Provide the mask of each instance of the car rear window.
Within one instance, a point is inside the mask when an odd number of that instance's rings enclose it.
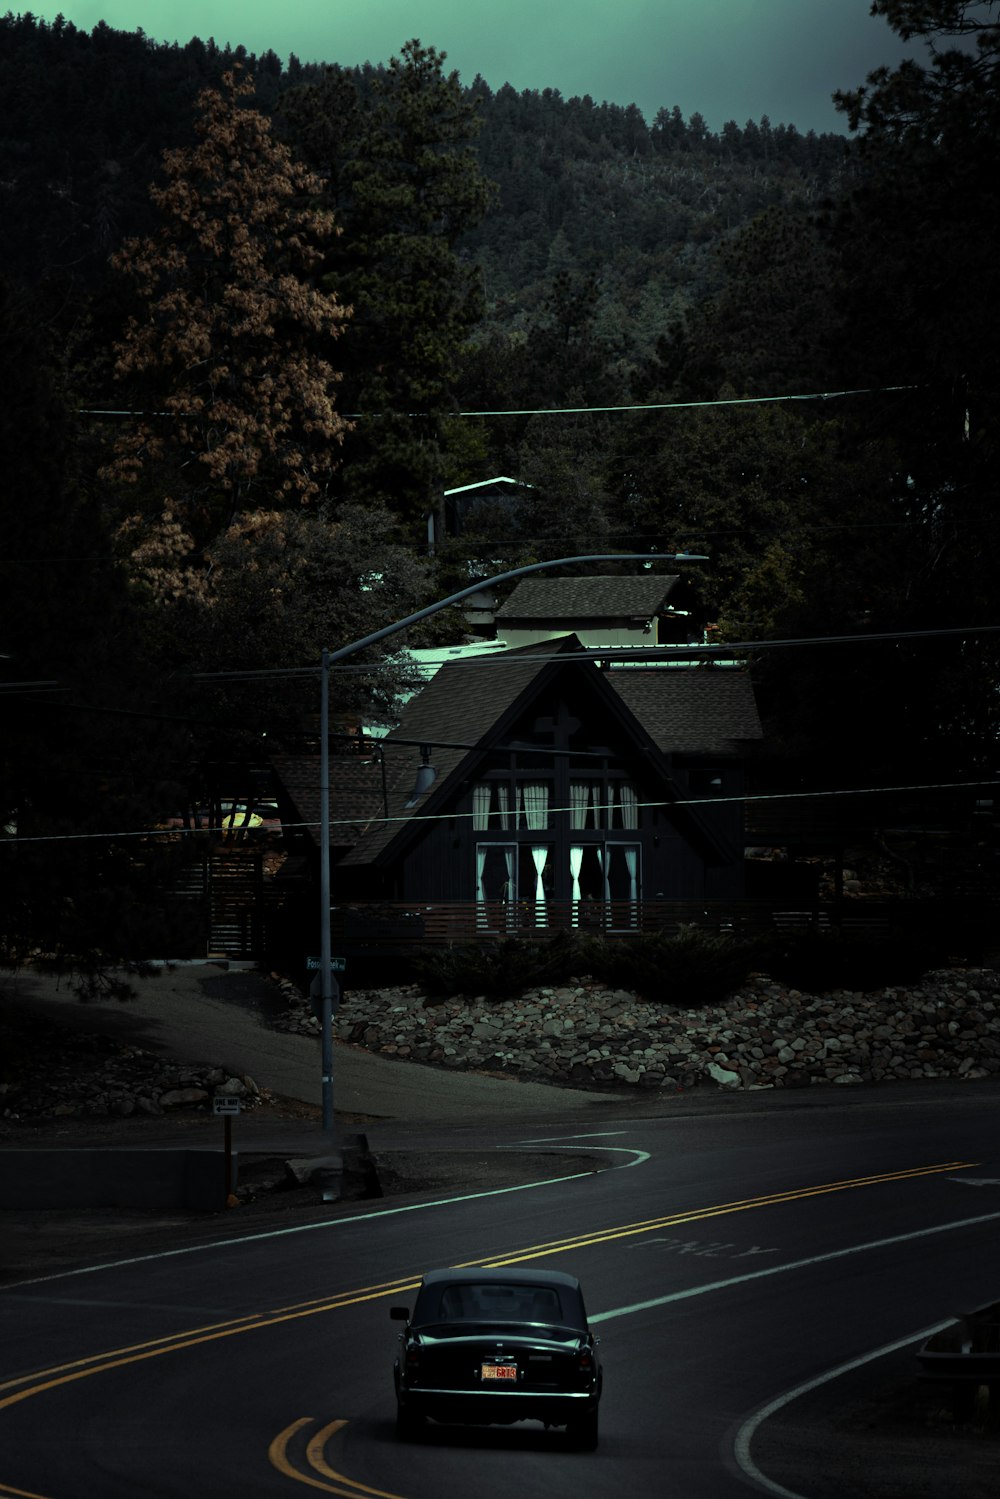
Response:
[[[417,1310],[420,1321],[499,1321],[558,1323],[564,1322],[566,1318],[559,1292],[555,1287],[517,1283],[478,1283],[464,1282],[422,1291]]]

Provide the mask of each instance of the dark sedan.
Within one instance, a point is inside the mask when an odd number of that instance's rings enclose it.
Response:
[[[405,1440],[418,1436],[426,1419],[469,1424],[507,1424],[523,1420],[539,1420],[547,1426],[563,1426],[572,1445],[592,1451],[598,1444],[598,1413],[603,1383],[595,1336],[589,1330],[580,1284],[576,1278],[560,1272],[517,1269],[465,1269],[428,1271],[420,1284],[412,1314],[408,1307],[391,1307],[390,1317],[405,1322],[394,1370],[397,1405],[397,1434]]]

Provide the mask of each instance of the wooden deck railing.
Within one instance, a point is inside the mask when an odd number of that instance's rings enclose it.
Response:
[[[810,928],[872,934],[902,927],[918,930],[931,905],[938,921],[971,917],[968,905],[947,902],[850,900],[840,903],[801,904],[754,901],[650,901],[513,903],[501,902],[365,902],[336,904],[332,909],[331,928],[335,951],[401,950],[494,941],[509,937],[542,938],[567,930],[613,938],[653,932],[672,934],[691,923],[713,933],[744,938]]]

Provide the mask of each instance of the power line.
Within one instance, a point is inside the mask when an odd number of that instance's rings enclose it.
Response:
[[[809,646],[899,642],[924,638],[957,637],[1000,632],[1000,623],[904,631],[732,642],[704,645],[666,645],[662,646],[590,647],[583,651],[515,656],[512,650],[494,652],[465,658],[466,662],[510,667],[530,663],[583,660],[631,663],[646,661],[665,664],[685,658],[700,659],[725,658],[765,650]],[[318,664],[309,667],[215,672],[193,674],[195,680],[255,680],[273,677],[298,677],[319,675],[322,667]],[[344,665],[333,663],[329,670],[363,673],[372,671],[378,663],[363,665]]]
[[[865,394],[887,393],[919,389],[918,385],[893,385],[876,387],[838,390],[786,395],[652,403],[634,403],[615,405],[562,408],[529,408],[509,410],[465,410],[457,412],[457,416],[474,418],[569,414],[602,414],[641,411],[693,409],[787,402],[821,401]],[[362,419],[352,414],[350,420]]]
[[[775,649],[837,645],[903,643],[920,639],[965,637],[1000,633],[1000,623],[926,629],[749,641],[654,646],[590,647],[581,651],[524,655],[508,649],[462,658],[463,664],[515,667],[527,664],[576,661],[608,662],[628,666],[643,664],[668,667],[686,659],[710,661]],[[228,670],[187,674],[189,680],[201,682],[249,682],[279,679],[298,680],[321,675],[321,663],[301,667]],[[225,727],[205,719],[78,704],[53,705],[69,710],[201,724],[211,727]],[[0,682],[0,694],[13,696],[72,690],[57,681]],[[333,663],[328,670],[366,676],[384,665],[384,661],[365,664]],[[414,657],[410,665],[422,676],[422,664]]]
[[[969,781],[924,783],[889,786],[832,789],[816,791],[747,794],[729,797],[718,796],[637,802],[635,807],[670,811],[704,805],[740,804],[748,806],[766,802],[815,800],[947,790],[971,790],[1000,786],[1000,778]],[[233,833],[231,827],[203,827],[196,828],[178,827],[99,833],[14,836],[0,839],[0,848],[14,848],[28,844],[197,836]],[[364,817],[331,819],[330,827],[356,827],[379,823],[433,823],[475,817],[476,812],[452,812],[387,818],[376,812]],[[282,832],[303,829],[315,830],[321,825],[318,821],[281,822]],[[550,813],[570,813],[572,807],[551,807]]]
[[[867,394],[891,393],[921,389],[917,384],[902,384],[780,395],[648,403],[626,403],[609,405],[554,408],[474,409],[438,413],[412,412],[341,413],[344,419],[353,421],[376,420],[395,415],[410,419],[437,416],[448,419],[461,418],[496,418],[539,415],[602,414],[646,411],[696,409],[791,402],[823,401]],[[99,417],[170,417],[191,416],[195,414],[166,411],[138,411],[123,409],[78,408],[78,415],[93,415]]]

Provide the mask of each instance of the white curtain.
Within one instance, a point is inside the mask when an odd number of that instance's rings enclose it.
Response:
[[[626,846],[624,850],[627,870],[629,875],[630,889],[629,899],[630,903],[630,924],[636,926],[638,921],[638,883],[637,879],[638,851],[635,846]]]
[[[507,844],[504,848],[506,867],[506,882],[504,890],[504,899],[506,903],[506,922],[508,927],[512,927],[516,924],[517,914],[517,892],[515,884],[516,854],[515,845]]]
[[[638,829],[637,802],[637,795],[634,787],[627,783],[621,783],[619,790],[619,795],[622,814],[622,827],[629,829]]]
[[[638,895],[637,873],[638,861],[638,849],[634,846],[624,846],[624,853],[629,880],[629,899],[633,904],[637,901]]]
[[[570,825],[572,829],[583,829],[586,825],[586,817],[591,788],[587,782],[570,782]]]
[[[488,828],[491,797],[491,789],[489,784],[485,783],[475,784],[473,791],[473,829],[478,830],[484,830]]]
[[[610,882],[609,877],[608,862],[605,857],[605,849],[599,845],[596,851],[599,865],[603,875],[603,882],[604,902],[610,902]]]
[[[572,925],[577,926],[579,919],[578,905],[581,899],[581,889],[579,877],[581,872],[584,850],[582,845],[571,845],[569,853],[569,865],[572,882],[572,899],[573,903],[572,918]]]
[[[528,784],[523,787],[522,794],[523,806],[526,824],[529,829],[536,830],[546,829],[548,822],[549,788],[544,784]]]
[[[549,850],[547,845],[531,845],[531,853],[536,875],[536,882],[535,901],[536,905],[535,922],[536,926],[547,926],[547,918],[543,874],[546,864]]]
[[[505,831],[510,827],[509,817],[509,789],[507,783],[498,783],[497,788],[500,827]]]
[[[477,845],[476,852],[476,878],[477,926],[484,927],[488,924],[485,909],[484,873],[487,854],[487,849],[485,845]]]

